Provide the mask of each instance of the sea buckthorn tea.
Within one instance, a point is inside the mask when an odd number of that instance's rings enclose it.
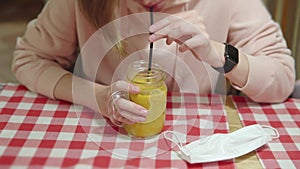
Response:
[[[141,91],[137,94],[130,94],[129,96],[130,100],[146,108],[149,113],[147,117],[145,122],[138,123],[132,124],[124,124],[124,128],[128,134],[137,137],[150,137],[159,134],[162,130],[164,125],[165,119],[167,88],[165,82],[166,75],[160,66],[156,64],[152,64],[151,70],[148,70],[148,63],[142,60],[131,63],[129,67],[127,75],[128,81],[133,84],[139,87]]]

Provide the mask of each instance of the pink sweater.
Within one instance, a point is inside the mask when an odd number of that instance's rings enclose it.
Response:
[[[260,0],[228,0],[224,1],[212,0],[174,0],[161,12],[166,13],[175,13],[183,11],[185,2],[189,10],[196,10],[205,20],[206,28],[212,40],[223,42],[228,42],[236,47],[247,56],[249,63],[249,75],[246,85],[241,88],[236,87],[255,101],[262,102],[280,102],[287,98],[293,90],[295,78],[294,61],[283,37],[279,25],[274,22]],[[18,80],[25,85],[31,90],[52,98],[56,84],[68,71],[76,61],[77,57],[77,48],[82,49],[91,36],[96,30],[87,20],[80,10],[76,0],[50,0],[37,18],[29,23],[26,31],[24,37],[18,38],[12,68]],[[155,50],[164,49],[174,55],[177,54],[181,61],[187,65],[190,71],[181,67],[176,66],[177,62],[168,62],[168,56],[161,57],[157,62],[166,63],[170,70],[170,75],[174,77],[181,87],[178,89],[171,80],[167,82],[170,90],[179,90],[182,92],[195,92],[194,88],[190,86],[193,81],[196,84],[200,93],[213,93],[217,85],[218,73],[209,66],[194,58],[190,52],[180,53],[176,53],[176,45],[167,46],[164,41],[155,43]],[[100,66],[93,63],[92,57],[83,54],[82,60],[84,72],[88,79],[92,79],[102,84],[110,84],[112,81],[112,76],[116,67],[122,60],[111,57],[107,57],[101,62]],[[127,43],[131,45],[128,50],[131,55],[135,51],[140,51],[148,48],[147,35],[143,37],[138,36],[129,38]],[[121,11],[118,16],[126,15],[139,12],[145,12],[147,11],[132,0],[122,0]],[[91,75],[98,70],[95,80]],[[145,31],[146,33],[148,28],[146,24]]]

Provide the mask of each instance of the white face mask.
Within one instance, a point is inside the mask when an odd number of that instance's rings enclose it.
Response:
[[[272,140],[272,138],[279,138],[279,134],[277,130],[270,126],[262,126],[258,124],[247,126],[231,133],[225,134],[214,134],[210,136],[192,142],[182,147],[182,143],[181,143],[176,135],[173,131],[166,131],[164,134],[165,139],[169,140],[177,145],[180,149],[179,156],[190,163],[200,163],[218,161],[232,159],[237,157],[248,153],[258,148]],[[170,133],[175,136],[176,142],[166,135]]]

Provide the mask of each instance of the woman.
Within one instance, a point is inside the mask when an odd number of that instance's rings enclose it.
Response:
[[[81,50],[90,37],[100,28],[114,19],[127,15],[142,12],[148,12],[150,7],[156,12],[160,12],[173,15],[164,17],[148,28],[152,35],[147,35],[148,41],[157,43],[165,38],[166,44],[162,47],[167,49],[169,45],[178,46],[184,61],[192,71],[196,78],[197,84],[201,84],[200,93],[210,93],[213,89],[208,78],[217,79],[219,72],[224,73],[234,87],[244,93],[256,102],[282,102],[290,95],[293,89],[295,76],[294,61],[282,35],[280,28],[272,19],[260,0],[249,1],[245,0],[216,1],[212,0],[112,0],[67,0],[61,1],[49,0],[38,18],[29,23],[24,37],[18,39],[12,68],[18,80],[31,90],[52,98],[64,100],[89,107],[109,118],[114,124],[143,122],[148,113],[146,109],[125,99],[119,99],[114,105],[118,111],[109,111],[111,106],[108,102],[109,98],[114,91],[127,91],[131,93],[138,93],[140,89],[123,81],[112,83],[109,75],[104,72],[111,71],[112,67],[105,67],[105,63],[100,65],[96,83],[74,75],[69,71],[76,60],[78,46]],[[115,48],[121,55],[129,51],[124,43],[120,42]],[[201,63],[211,65],[206,70],[207,74],[203,73],[203,67]],[[95,93],[96,99],[93,103],[90,96],[84,93]],[[105,62],[113,63],[112,57],[107,57]],[[82,57],[83,63],[87,63],[87,57]],[[145,39],[141,41],[133,40],[137,43],[145,43]],[[184,73],[178,77],[183,78],[187,77]],[[72,88],[72,83],[77,85]],[[187,84],[185,88],[189,91]],[[217,80],[212,80],[214,84]]]

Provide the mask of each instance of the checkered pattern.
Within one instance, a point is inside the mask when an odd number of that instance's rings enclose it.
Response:
[[[260,160],[262,164],[265,168],[284,168],[293,169],[300,168],[300,103],[300,99],[289,99],[283,103],[279,104],[258,104],[245,97],[233,96],[233,100],[236,107],[239,113],[244,126],[250,125],[256,123],[265,125],[269,125],[277,129],[280,135],[279,139],[272,140],[269,144],[260,148],[256,151]]]
[[[75,105],[65,102],[52,100],[28,91],[24,86],[13,84],[6,84],[0,94],[0,168],[18,167],[23,168],[33,167],[64,168],[181,168],[236,168],[232,160],[202,164],[198,164],[192,165],[179,158],[175,151],[171,151],[178,149],[172,144],[164,139],[163,134],[147,139],[137,139],[127,136],[123,129],[113,126],[104,118],[101,115],[81,106]],[[228,128],[225,115],[222,104],[222,99],[218,96],[198,96],[186,94],[182,95],[171,93],[168,96],[166,119],[166,124],[164,130],[170,130],[176,132],[180,137],[181,141],[185,144],[200,138],[200,136],[210,135],[214,132],[228,133]]]

